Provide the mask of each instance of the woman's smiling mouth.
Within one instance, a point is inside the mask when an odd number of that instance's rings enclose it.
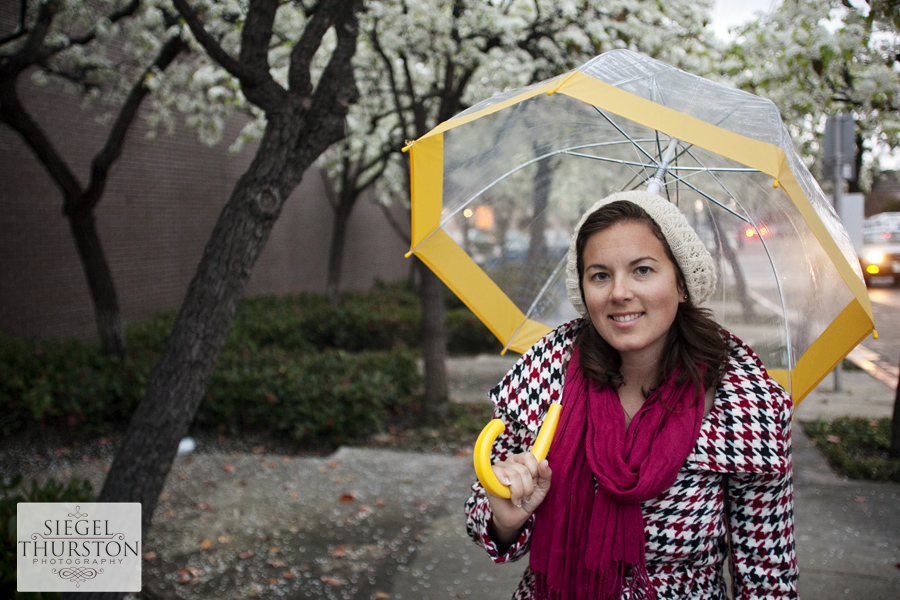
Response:
[[[611,315],[610,318],[617,322],[627,322],[632,321],[638,318],[645,313],[632,313],[625,315]]]

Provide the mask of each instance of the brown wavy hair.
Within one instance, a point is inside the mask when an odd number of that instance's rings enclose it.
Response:
[[[718,386],[724,374],[728,359],[728,348],[724,332],[714,319],[710,310],[695,306],[689,296],[685,302],[680,302],[672,325],[669,329],[653,387],[642,391],[646,398],[677,369],[681,371],[675,381],[679,385],[689,380],[696,386],[701,382],[706,389]],[[686,289],[684,276],[658,224],[640,206],[628,201],[617,201],[605,205],[589,216],[579,231],[576,241],[578,278],[583,302],[584,251],[591,236],[614,225],[626,222],[634,222],[646,225],[661,242],[668,257],[675,266],[679,289]],[[606,387],[619,388],[624,382],[621,372],[621,355],[602,338],[587,316],[576,340],[580,353],[580,366],[587,377],[597,384],[598,389]]]

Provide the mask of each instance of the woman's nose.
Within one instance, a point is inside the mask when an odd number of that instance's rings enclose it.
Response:
[[[615,277],[613,280],[613,284],[611,294],[613,300],[618,301],[622,301],[630,299],[632,296],[632,291],[627,278],[621,277]]]

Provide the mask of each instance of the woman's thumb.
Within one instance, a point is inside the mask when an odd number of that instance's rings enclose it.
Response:
[[[550,486],[552,474],[552,471],[549,466],[549,463],[545,458],[538,463],[538,474],[537,483],[539,487],[546,491]]]

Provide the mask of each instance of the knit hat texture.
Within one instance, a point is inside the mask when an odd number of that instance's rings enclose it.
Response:
[[[605,205],[617,201],[628,201],[642,208],[659,226],[684,277],[690,300],[695,306],[699,306],[711,296],[715,288],[717,279],[711,255],[683,214],[675,205],[662,197],[642,190],[633,190],[615,193],[599,201],[582,216],[573,233],[568,254],[566,286],[569,299],[576,310],[584,317],[588,317],[588,311],[583,301],[577,267],[577,255],[576,242],[581,228],[589,216]]]

